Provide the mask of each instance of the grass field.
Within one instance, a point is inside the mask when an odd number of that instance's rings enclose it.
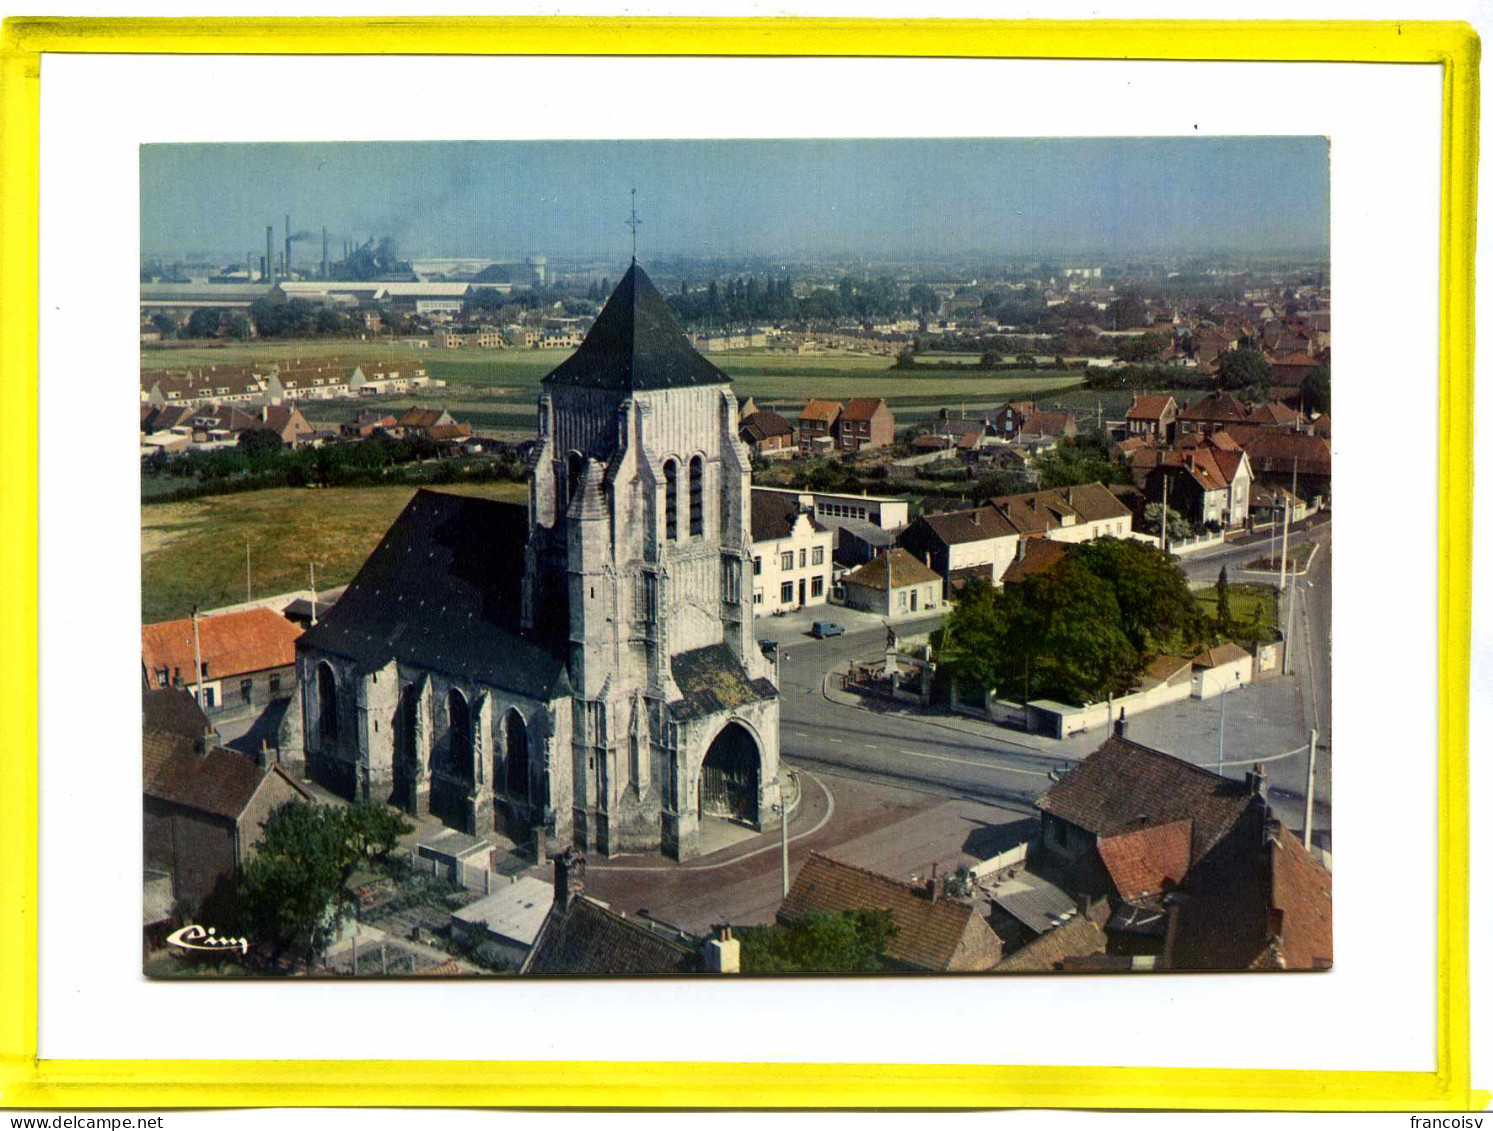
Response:
[[[1257,609],[1261,627],[1268,629],[1278,627],[1277,593],[1274,589],[1262,586],[1229,584],[1230,608],[1233,621],[1242,625],[1254,625]],[[1211,585],[1205,589],[1193,591],[1201,611],[1209,618],[1217,617],[1217,599],[1215,590]]]
[[[902,426],[933,416],[939,407],[986,409],[1013,399],[1042,398],[1082,384],[1082,373],[1055,373],[1050,370],[1007,370],[966,375],[935,371],[913,372],[891,369],[892,359],[861,354],[792,354],[761,351],[737,351],[709,356],[710,360],[730,376],[737,396],[751,396],[793,420],[801,403],[811,397],[844,400],[854,397],[885,396]],[[432,378],[447,381],[447,387],[420,398],[379,399],[378,407],[405,407],[418,401],[442,403],[480,430],[516,440],[533,435],[538,391],[544,376],[568,357],[570,352],[502,349],[412,350],[369,342],[310,340],[298,342],[233,344],[220,349],[142,350],[142,367],[152,368],[337,355],[355,363],[405,355],[425,366]],[[346,420],[354,410],[346,401],[302,406],[312,424],[333,424]]]
[[[348,582],[416,490],[402,486],[328,489],[274,489],[142,507],[141,560],[142,579],[141,612],[146,623],[189,615],[194,602],[205,609],[244,601],[246,580],[245,543],[252,551],[253,591],[256,596],[303,589],[308,585],[308,562],[316,561],[318,587],[331,587]],[[438,490],[522,502],[527,489],[520,483],[441,486]]]

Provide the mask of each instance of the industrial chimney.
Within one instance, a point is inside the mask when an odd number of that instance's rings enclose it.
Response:
[[[324,225],[322,242],[323,248],[321,266],[321,277],[324,281],[329,278],[328,247],[328,230]]]
[[[264,280],[273,285],[275,281],[274,268],[274,253],[273,225],[266,225],[266,248]]]
[[[291,273],[292,251],[292,233],[289,213],[285,218],[285,243],[284,274],[287,281]]]

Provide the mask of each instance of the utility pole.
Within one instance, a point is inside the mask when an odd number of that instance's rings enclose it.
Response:
[[[1284,639],[1283,674],[1290,674],[1295,632],[1294,610],[1297,585],[1293,567],[1291,591]],[[1282,593],[1285,585],[1286,567],[1288,559],[1289,513],[1294,504],[1297,488],[1297,461],[1293,458],[1293,473],[1291,494],[1287,501],[1287,517],[1283,537],[1280,581]]]
[[[317,625],[317,593],[315,575],[315,562],[308,562],[310,571],[311,605],[311,626]]]
[[[1221,686],[1219,695],[1220,699],[1220,717],[1218,737],[1218,767],[1217,772],[1221,777],[1224,773],[1224,757],[1226,696],[1228,689],[1226,683]]]
[[[201,710],[203,706],[202,672],[198,607],[194,603],[192,615],[194,653],[194,687],[197,706]]]
[[[1310,854],[1312,846],[1312,836],[1316,756],[1318,737],[1318,730],[1313,728],[1310,733],[1309,756],[1305,803],[1305,814],[1303,843]]]
[[[1161,526],[1161,549],[1163,553],[1167,553],[1169,523],[1168,518],[1168,490],[1170,477],[1163,469],[1163,496],[1160,520]]]
[[[246,602],[252,602],[252,567],[250,541],[246,538]]]
[[[789,838],[788,834],[789,812],[787,800],[780,791],[778,808],[781,814],[781,853],[782,875],[782,890],[784,900],[788,896],[790,884],[789,855]],[[796,773],[791,770],[786,770],[787,775],[790,781],[797,785],[798,778]]]

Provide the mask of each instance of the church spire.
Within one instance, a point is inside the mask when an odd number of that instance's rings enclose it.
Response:
[[[632,254],[631,263],[636,266],[637,260],[637,229],[643,223],[637,216],[636,209],[636,187],[631,189],[631,215],[626,224],[631,230],[632,238]]]

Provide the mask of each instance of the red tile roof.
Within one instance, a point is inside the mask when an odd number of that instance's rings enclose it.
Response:
[[[862,399],[850,399],[845,402],[841,415],[841,419],[848,420],[870,420],[878,411],[886,408],[886,403],[884,399]]]
[[[1022,581],[1035,574],[1044,573],[1053,568],[1065,558],[1071,544],[1058,542],[1043,537],[1024,540],[1022,556],[1009,564],[1002,578],[1003,583],[1008,585]]]
[[[295,642],[303,630],[272,610],[260,608],[200,617],[198,633],[202,660],[207,669],[206,679],[215,679],[292,665],[295,661]],[[183,682],[190,683],[195,679],[193,631],[191,618],[142,625],[142,660],[151,685],[156,685],[155,672],[166,668],[170,680],[180,671]]]
[[[204,754],[198,753],[195,739],[164,731],[152,731],[144,734],[144,792],[146,796],[236,822],[269,774],[277,774],[304,797],[308,796],[303,789],[277,767],[261,768],[248,756],[232,749],[214,747]]]
[[[1192,837],[1192,820],[1185,819],[1164,824],[1150,826],[1098,839],[1098,852],[1121,899],[1130,902],[1157,895],[1181,883],[1190,867],[1190,849]]]
[[[1125,418],[1136,420],[1159,420],[1165,413],[1169,405],[1175,410],[1175,403],[1172,397],[1168,395],[1137,395]]]
[[[798,417],[800,421],[815,421],[827,423],[833,423],[841,413],[842,407],[839,402],[811,399],[800,412]]]
[[[1294,835],[1277,821],[1272,821],[1267,831],[1269,853],[1270,909],[1279,931],[1255,963],[1256,968],[1321,969],[1331,965],[1333,954],[1331,876]]]

